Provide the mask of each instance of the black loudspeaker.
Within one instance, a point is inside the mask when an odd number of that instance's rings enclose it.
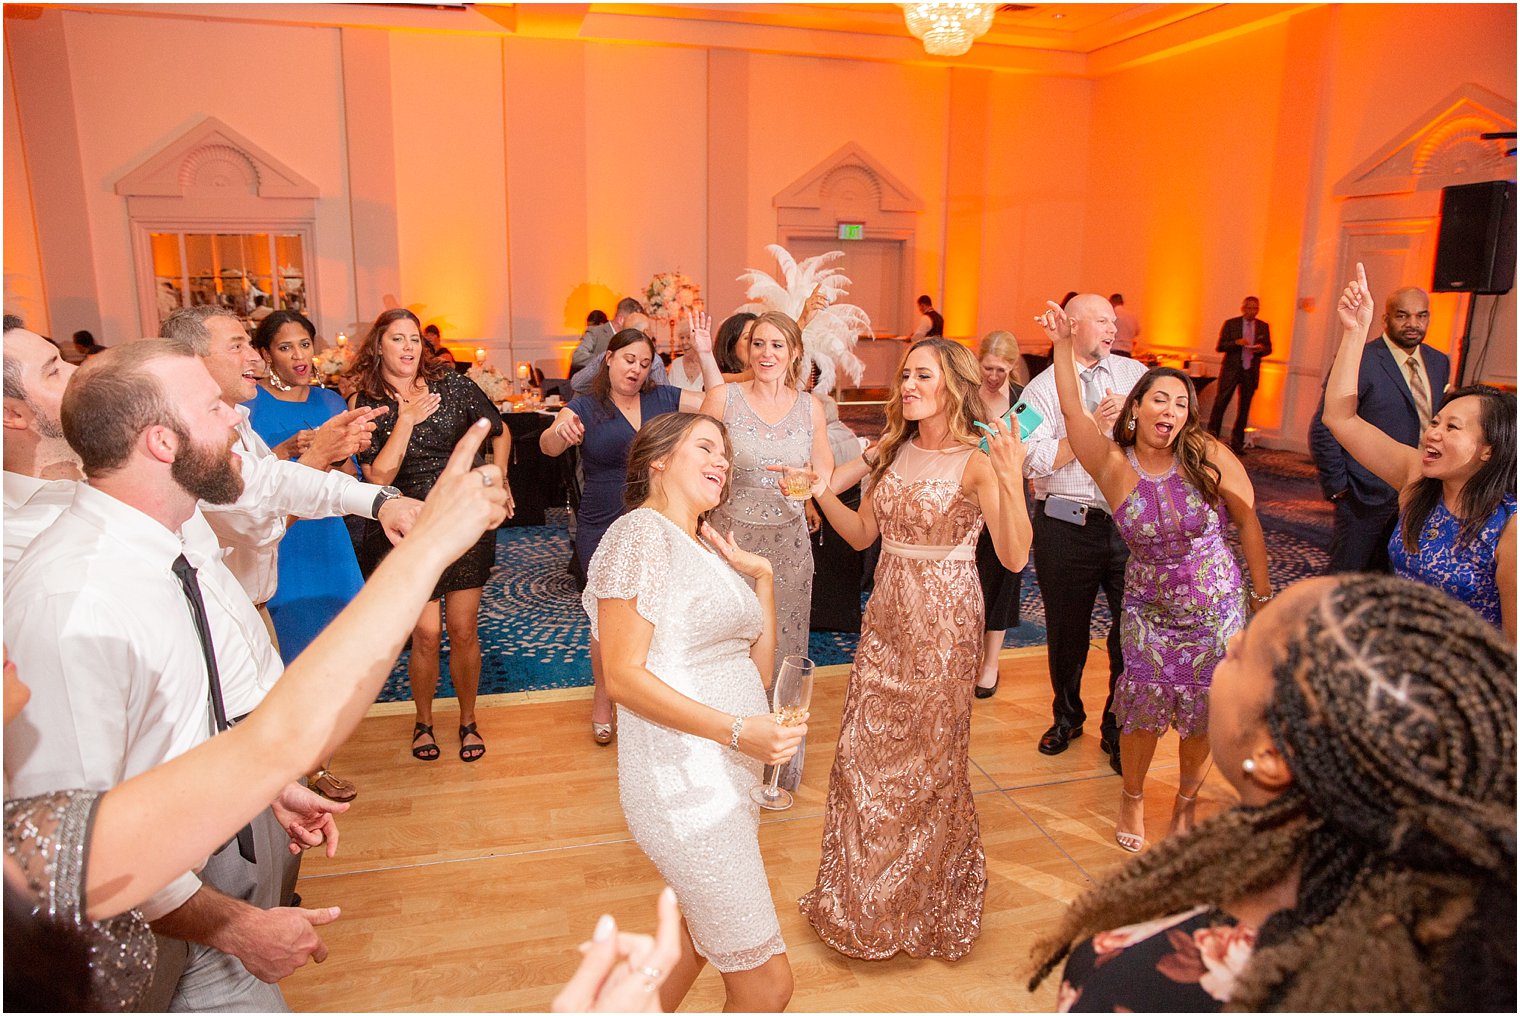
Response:
[[[1438,292],[1465,292],[1477,294],[1500,294],[1509,292],[1513,285],[1516,266],[1516,184],[1507,180],[1443,187],[1439,237],[1432,290]]]

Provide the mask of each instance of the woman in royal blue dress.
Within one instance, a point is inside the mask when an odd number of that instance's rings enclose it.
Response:
[[[584,488],[577,513],[574,551],[584,573],[589,575],[589,563],[604,533],[625,511],[623,495],[627,480],[628,450],[642,425],[657,416],[676,411],[697,412],[703,407],[703,392],[684,391],[672,385],[656,385],[648,374],[656,354],[653,340],[637,329],[624,329],[612,337],[589,393],[573,398],[540,437],[540,448],[547,456],[560,456],[571,446],[580,445]],[[612,703],[603,686],[600,644],[595,637],[590,642],[594,685],[592,724],[594,741],[603,747],[611,743],[614,735]],[[703,367],[705,385],[712,391],[724,384],[714,356],[709,317],[701,312],[692,314],[692,341]]]
[[[1401,517],[1388,546],[1394,573],[1436,587],[1477,612],[1513,640],[1516,635],[1516,396],[1482,384],[1460,388],[1443,397],[1417,449],[1400,443],[1356,415],[1359,363],[1374,313],[1364,269],[1358,264],[1358,277],[1346,287],[1338,306],[1343,338],[1326,385],[1323,422],[1348,453],[1400,492]]]
[[[292,521],[279,545],[277,590],[267,605],[276,632],[282,661],[288,666],[352,600],[363,584],[347,529],[342,517]],[[264,360],[268,371],[249,407],[252,427],[280,458],[300,460],[318,469],[333,468],[332,463],[315,463],[304,460],[312,431],[347,408],[338,394],[313,385],[314,326],[306,317],[294,311],[280,310],[267,315],[260,323],[252,343]],[[322,768],[311,776],[312,788],[335,800],[351,800],[358,794],[353,785]],[[353,460],[346,460],[338,467],[354,473]]]

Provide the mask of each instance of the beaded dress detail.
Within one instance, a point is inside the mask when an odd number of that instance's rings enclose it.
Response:
[[[1462,522],[1440,502],[1435,505],[1421,529],[1416,552],[1408,552],[1403,544],[1402,516],[1389,541],[1390,563],[1395,574],[1437,588],[1470,607],[1496,627],[1502,628],[1503,623],[1499,584],[1497,580],[1497,548],[1504,529],[1516,512],[1516,498],[1510,495],[1505,497],[1470,543],[1462,541]]]
[[[657,724],[619,704],[618,773],[621,804],[632,836],[676,893],[697,950],[722,973],[752,969],[785,950],[758,843],[759,809],[748,792],[760,782],[761,764],[715,742]],[[736,570],[659,513],[641,507],[612,523],[592,558],[583,602],[595,637],[599,638],[598,599],[634,599],[637,612],[654,626],[645,666],[660,680],[687,697],[734,716],[751,716],[769,712],[764,686],[748,653],[763,629],[760,602]]]
[[[65,790],[5,802],[5,849],[25,873],[28,889],[37,902],[36,917],[73,928],[87,945],[91,996],[95,1011],[132,1011],[151,981],[156,954],[156,943],[145,919],[135,909],[99,922],[85,918],[86,863],[91,825],[101,792],[85,790]]]
[[[777,643],[775,659],[778,671],[783,658],[789,655],[808,657],[814,564],[804,512],[804,502],[786,499],[778,486],[779,475],[765,468],[770,465],[802,466],[811,458],[813,430],[812,397],[800,391],[794,405],[776,425],[769,425],[750,407],[739,384],[727,385],[724,421],[729,430],[733,456],[729,499],[713,512],[712,524],[721,533],[733,532],[737,546],[768,559],[773,566]],[[801,780],[804,752],[802,747],[783,769],[778,785],[794,791]]]
[[[800,908],[822,940],[840,952],[856,958],[883,959],[901,951],[915,957],[960,958],[979,934],[986,883],[985,860],[969,777],[969,741],[974,682],[979,669],[983,634],[983,604],[974,551],[983,523],[981,511],[961,493],[961,476],[975,448],[923,451],[910,441],[902,445],[890,467],[870,490],[883,548],[844,705],[837,753],[830,777],[817,885],[800,900]]]
[[[1245,626],[1243,581],[1234,555],[1224,540],[1220,516],[1201,491],[1178,473],[1175,464],[1164,474],[1152,477],[1140,467],[1132,448],[1125,451],[1140,480],[1115,513],[1115,524],[1129,548],[1121,622],[1121,641],[1125,671],[1115,686],[1113,708],[1122,732],[1164,733],[1171,726],[1184,738],[1207,734],[1208,692],[1215,667],[1223,657],[1228,641]]]

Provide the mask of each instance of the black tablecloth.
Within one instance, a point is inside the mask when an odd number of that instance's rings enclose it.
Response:
[[[865,554],[853,549],[830,525],[825,515],[819,532],[811,541],[815,572],[813,585],[810,622],[812,629],[851,632],[860,631],[862,579],[865,566]],[[859,484],[840,495],[841,502],[852,509],[859,510],[861,488]]]
[[[546,508],[562,506],[566,503],[567,469],[573,469],[573,461],[568,455],[554,458],[544,455],[539,446],[539,435],[553,423],[553,416],[537,412],[510,412],[501,414],[512,436],[512,459],[509,471],[509,482],[515,506],[515,514],[503,526],[532,526],[546,524]]]

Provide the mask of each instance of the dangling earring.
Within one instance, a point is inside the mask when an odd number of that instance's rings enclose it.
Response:
[[[1127,423],[1126,428],[1129,432],[1134,432],[1136,428],[1136,421],[1132,416]]]

